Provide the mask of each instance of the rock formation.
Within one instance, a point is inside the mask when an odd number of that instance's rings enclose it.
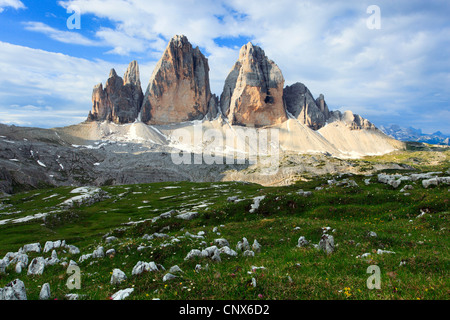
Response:
[[[88,117],[89,121],[102,121],[106,120],[118,123],[128,123],[133,122],[137,119],[143,99],[143,94],[140,81],[138,62],[134,61],[129,64],[123,79],[112,69],[104,89],[101,83],[94,87],[92,97],[93,105]]]
[[[318,130],[333,121],[340,121],[352,130],[363,129],[375,129],[374,125],[367,120],[351,112],[330,111],[322,94],[316,99],[304,84],[298,83],[284,87],[284,79],[281,71],[277,65],[265,55],[264,51],[250,42],[241,48],[239,58],[227,77],[220,99],[210,91],[208,59],[200,52],[199,47],[193,48],[186,37],[177,35],[171,39],[163,55],[155,67],[144,97],[139,78],[139,68],[136,61],[131,62],[123,78],[119,77],[114,69],[112,69],[104,89],[101,83],[94,87],[92,97],[93,105],[88,117],[89,121],[111,121],[119,124],[132,122],[139,120],[147,124],[167,124],[204,119],[214,120],[221,115],[234,125],[261,127],[280,124],[288,120],[288,114],[313,130]]]
[[[284,78],[281,71],[275,63],[267,58],[264,52],[261,48],[250,43],[242,47],[239,54],[239,58],[230,72],[225,82],[224,88],[220,100],[220,105],[222,113],[232,124],[259,127],[282,123],[287,120],[287,116],[284,105],[283,96]]]
[[[353,130],[364,129],[375,129],[375,126],[367,120],[356,114],[354,114],[350,111],[346,111],[342,113],[339,111],[330,111],[325,101],[323,94],[320,94],[319,98],[315,99],[314,98],[308,88],[303,83],[296,83],[284,89],[284,97],[286,105],[286,110],[294,117],[303,124],[314,130],[317,130],[323,127],[328,123],[336,121],[341,121],[348,127]]]
[[[284,89],[284,97],[287,111],[299,121],[304,124],[315,130],[317,130],[324,126],[329,115],[329,111],[322,94],[316,101],[313,97],[309,89],[303,83],[296,83]]]
[[[201,119],[207,114],[211,98],[208,61],[205,56],[201,53],[198,47],[193,48],[185,36],[176,36],[171,39],[162,57],[157,64],[150,80],[144,99],[141,112],[141,120],[146,123],[153,124],[166,124]]]
[[[374,130],[377,128],[371,122],[357,114],[354,114],[350,111],[348,110],[343,113],[339,111],[334,111],[330,112],[330,116],[327,120],[328,122],[339,121],[343,122],[346,126],[353,130],[360,130],[364,129],[369,130]]]

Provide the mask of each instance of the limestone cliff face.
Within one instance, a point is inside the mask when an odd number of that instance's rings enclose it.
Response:
[[[284,78],[279,68],[273,61],[269,60],[261,48],[250,43],[241,48],[238,60],[230,72],[225,82],[224,88],[220,100],[220,105],[223,115],[228,118],[229,122],[236,125],[260,127],[281,123],[287,120],[287,116],[284,105],[283,96]]]
[[[88,117],[89,121],[111,121],[117,123],[127,123],[134,122],[138,116],[141,106],[143,98],[143,94],[139,78],[139,70],[137,62],[133,60],[130,64],[125,74],[123,79],[112,69],[104,89],[101,83],[94,87],[92,97],[93,105]]]
[[[366,119],[349,111],[342,113],[339,111],[330,111],[322,94],[315,100],[308,88],[303,83],[296,83],[284,89],[284,97],[287,111],[300,122],[314,130],[318,130],[327,124],[336,121],[341,121],[348,127],[353,130],[370,129],[375,129],[375,126]]]
[[[208,61],[198,48],[193,48],[185,36],[176,36],[171,39],[162,57],[157,64],[153,73],[146,91],[141,111],[141,120],[146,123],[153,124],[166,124],[201,119],[207,114],[211,98]]]
[[[284,89],[284,95],[287,111],[303,124],[304,124],[315,130],[317,130],[324,126],[329,115],[328,108],[322,94],[316,101],[313,97],[309,89],[303,83],[296,83]]]

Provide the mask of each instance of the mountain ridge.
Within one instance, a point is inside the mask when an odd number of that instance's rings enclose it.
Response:
[[[342,121],[353,130],[366,129],[376,129],[370,121],[350,112],[330,111],[322,93],[316,99],[303,83],[297,82],[290,86],[284,86],[284,77],[279,67],[267,57],[263,49],[249,42],[240,49],[239,56],[224,82],[223,91],[219,97],[211,93],[209,81],[209,70],[208,59],[203,55],[198,47],[194,48],[184,35],[176,35],[169,42],[161,58],[158,62],[151,76],[144,96],[142,99],[142,89],[137,81],[126,81],[128,74],[132,74],[134,79],[139,79],[139,68],[136,61],[131,62],[121,84],[122,78],[118,77],[113,68],[104,90],[101,84],[94,86],[92,99],[93,105],[88,117],[87,121],[111,121],[118,124],[131,123],[138,120],[148,124],[168,124],[207,118],[212,119],[221,116],[228,119],[231,124],[252,127],[264,127],[282,123],[288,120],[290,114],[313,130],[318,130],[328,122]],[[141,90],[141,93],[129,97],[126,104],[122,101],[128,85],[135,92]]]
[[[450,145],[450,135],[443,134],[442,132],[438,131],[434,133],[430,134],[423,133],[421,129],[417,129],[412,127],[404,128],[394,124],[388,127],[381,125],[379,127],[380,130],[387,135],[397,140],[404,141],[408,141],[425,143],[443,145]]]

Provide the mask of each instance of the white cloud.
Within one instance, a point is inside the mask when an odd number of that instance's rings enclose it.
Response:
[[[6,7],[11,7],[17,10],[18,9],[25,9],[26,7],[21,1],[17,0],[0,0],[0,13],[3,12]]]
[[[26,30],[31,31],[42,33],[57,41],[69,44],[73,44],[87,46],[99,46],[104,45],[97,41],[89,39],[85,37],[78,33],[71,31],[61,31],[51,27],[43,23],[30,21],[31,22],[24,22],[25,28]]]

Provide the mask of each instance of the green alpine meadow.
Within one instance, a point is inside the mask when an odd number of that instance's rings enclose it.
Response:
[[[125,292],[127,300],[353,300],[446,300],[449,294],[449,184],[440,183],[424,187],[423,178],[449,176],[449,151],[406,151],[381,157],[368,157],[354,162],[355,166],[396,160],[408,165],[408,169],[354,175],[350,174],[319,176],[287,186],[268,187],[246,182],[171,182],[80,188],[70,187],[46,188],[17,193],[0,201],[0,255],[10,262],[0,273],[0,289],[19,277],[24,282],[28,300],[39,300],[44,283],[51,287],[49,299],[109,300]],[[29,265],[34,258],[57,259],[55,264],[45,264],[42,274],[30,274],[30,267],[16,273],[17,260],[7,254],[23,250],[26,244],[40,245],[39,252],[27,251]],[[396,187],[377,181],[386,175],[401,178],[401,184]],[[435,158],[442,159],[434,166],[426,165],[415,168],[407,163],[413,159],[433,163]],[[59,240],[66,244],[44,252],[44,248]],[[324,246],[324,235],[332,236],[333,244]],[[139,263],[155,266],[134,272]],[[117,268],[125,275],[117,280],[113,273]],[[79,289],[74,288],[73,276],[79,276]],[[69,265],[76,265],[78,273],[67,272]],[[378,274],[371,271],[370,266],[379,266]],[[71,253],[70,246],[78,247],[79,253]]]

